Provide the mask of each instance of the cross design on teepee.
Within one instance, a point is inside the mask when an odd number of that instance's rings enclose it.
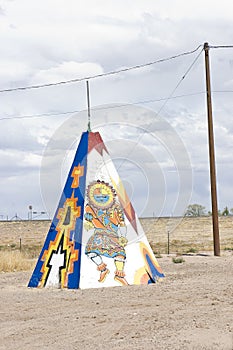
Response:
[[[84,166],[80,166],[80,163],[78,166],[74,167],[71,175],[73,177],[73,181],[71,187],[71,188],[75,188],[79,187],[79,178],[83,176],[84,172]]]

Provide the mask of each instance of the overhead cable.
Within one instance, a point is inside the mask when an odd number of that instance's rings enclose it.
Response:
[[[233,48],[233,45],[209,45],[209,48],[215,48],[213,49],[220,48]]]
[[[161,112],[164,108],[168,102],[172,97],[177,89],[183,81],[185,78],[190,72],[194,65],[197,61],[204,49],[204,47],[202,47],[202,49],[189,66],[185,73],[178,82],[174,88],[171,92],[169,96],[167,97],[162,105],[159,109],[157,113],[156,112],[156,117],[160,115]],[[118,170],[119,170],[126,160],[135,149],[136,146],[140,141],[146,132],[146,130],[144,130],[144,132],[140,134],[140,135],[137,141],[136,145],[133,146],[129,151],[127,155],[122,161],[120,165],[118,166]],[[152,121],[147,127],[147,130],[149,130],[152,125]]]
[[[140,101],[135,101],[126,103],[122,103],[114,105],[92,107],[92,111],[105,110],[127,106],[131,104],[134,105],[145,104],[164,101],[186,97],[195,96],[203,94],[205,94],[205,90],[200,92],[192,93],[167,97],[163,97],[155,99],[146,100]],[[71,111],[67,111],[61,112],[63,111],[57,112],[53,112],[49,113],[47,112],[39,114],[28,115],[16,116],[12,116],[0,117],[0,121],[4,120],[25,119],[30,119],[44,117],[50,117],[61,115],[65,115],[77,113],[81,112],[81,110],[75,110]]]
[[[173,96],[175,92],[186,77],[189,73],[197,61],[204,49],[202,46],[202,50],[199,53],[195,58],[191,64],[188,68],[185,73],[178,82],[177,84],[171,92],[170,94],[165,101],[159,110],[156,115],[158,116],[167,103]]]
[[[184,56],[192,54],[199,50],[200,47],[203,47],[203,45],[199,45],[196,49],[172,56],[171,56],[167,58],[157,60],[147,63],[133,66],[124,68],[117,70],[85,77],[81,78],[76,78],[68,80],[61,81],[53,83],[47,83],[39,85],[24,86],[20,87],[4,89],[0,90],[0,93],[18,91],[42,88],[73,83],[75,83],[79,82],[93,79],[121,73],[126,72],[132,70],[139,69],[150,66],[156,64],[171,60]]]

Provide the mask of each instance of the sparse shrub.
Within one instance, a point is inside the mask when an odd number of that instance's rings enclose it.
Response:
[[[176,264],[178,263],[182,263],[186,261],[181,257],[173,257],[172,259],[173,263],[177,263]]]
[[[186,251],[188,252],[186,253],[196,253],[197,251],[198,250],[192,247]]]

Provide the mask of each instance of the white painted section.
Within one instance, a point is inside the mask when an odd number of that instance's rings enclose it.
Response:
[[[60,245],[59,248],[58,252],[54,252],[52,256],[50,261],[50,265],[52,266],[47,280],[45,288],[46,287],[51,287],[49,286],[60,288],[59,272],[59,268],[62,266],[64,266],[65,255],[66,254],[61,252],[62,247]]]
[[[82,247],[81,260],[80,283],[80,289],[89,288],[97,288],[115,286],[120,286],[121,284],[114,280],[115,272],[116,268],[114,262],[114,258],[109,258],[102,255],[102,259],[110,271],[104,282],[99,282],[100,273],[97,269],[97,265],[85,254],[85,247],[87,242],[90,237],[94,233],[94,229],[87,231],[84,224],[83,229]],[[142,242],[146,245],[152,254],[153,254],[140,222],[135,214],[137,223],[138,233],[137,234],[128,220],[125,215],[126,231],[126,236],[128,240],[128,244],[125,248],[126,254],[126,258],[124,270],[126,275],[125,278],[129,284],[134,284],[134,280],[135,272],[144,266],[144,260],[140,251],[139,243]],[[88,156],[87,162],[86,189],[90,182],[97,181],[97,180],[104,181],[113,186],[111,179],[111,176],[117,184],[120,180],[114,165],[109,156],[104,150],[104,154],[103,158],[94,148]],[[86,194],[85,205],[88,201]],[[82,220],[85,224],[85,219]]]

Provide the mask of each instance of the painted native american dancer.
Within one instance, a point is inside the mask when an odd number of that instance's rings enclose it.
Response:
[[[123,212],[120,206],[116,201],[116,193],[112,186],[105,182],[99,180],[90,184],[87,189],[88,203],[86,206],[85,211],[86,229],[94,229],[94,232],[87,242],[85,250],[85,254],[97,265],[97,269],[100,273],[99,282],[104,282],[110,271],[107,267],[107,264],[103,261],[103,257],[113,258],[116,267],[114,279],[116,281],[123,285],[128,285],[125,276],[124,268],[126,256],[125,247],[127,243],[126,234],[126,225],[125,225]]]

